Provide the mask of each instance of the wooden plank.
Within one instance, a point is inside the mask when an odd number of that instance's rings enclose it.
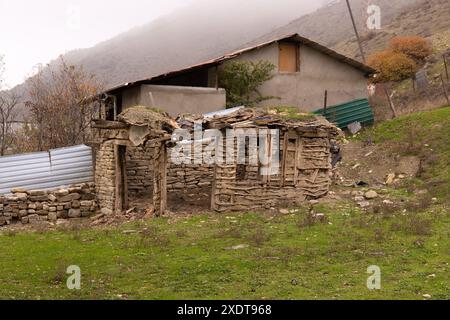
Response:
[[[91,121],[94,123],[90,126],[92,126],[92,128],[101,129],[110,129],[117,130],[130,128],[128,127],[130,126],[125,123],[116,121],[111,121],[100,119],[96,119]]]
[[[283,187],[285,183],[286,177],[286,167],[288,156],[288,144],[289,138],[288,133],[285,133],[284,137],[283,146],[283,154],[282,165],[281,176],[280,187]]]
[[[296,146],[295,151],[294,168],[294,186],[298,185],[297,184],[298,176],[298,169],[297,162],[300,146],[300,139],[296,138],[298,139],[295,142]]]

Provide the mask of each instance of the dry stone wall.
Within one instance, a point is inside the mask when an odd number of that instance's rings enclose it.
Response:
[[[114,142],[104,142],[100,147],[97,153],[96,158],[96,191],[98,202],[101,208],[109,213],[113,213],[115,202],[114,204],[115,190],[115,171],[114,148]]]
[[[92,183],[72,186],[68,188],[63,188],[51,191],[37,190],[13,189],[11,195],[0,196],[0,226],[17,221],[23,224],[33,223],[41,221],[47,221],[54,222],[60,219],[65,219],[87,217],[93,215],[99,207],[96,200],[95,185]]]
[[[155,148],[149,147],[140,147],[136,148],[127,148],[127,173],[129,196],[136,197],[151,194],[153,186],[153,167],[152,158],[156,152]],[[174,192],[184,190],[188,190],[191,192],[196,189],[201,189],[211,187],[214,176],[214,165],[190,164],[183,164],[177,165],[171,162],[170,155],[172,150],[169,150],[167,180],[167,188],[168,192]]]

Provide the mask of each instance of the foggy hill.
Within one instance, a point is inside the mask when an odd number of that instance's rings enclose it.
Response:
[[[91,48],[73,51],[64,56],[67,61],[74,64],[82,64],[90,72],[107,81],[108,87],[182,68],[217,56],[283,25],[289,21],[317,9],[324,0],[316,2],[292,0],[283,0],[275,2],[271,0],[232,0],[222,1],[198,0],[191,5],[180,9],[166,16],[161,17],[146,25],[131,30]]]
[[[131,30],[90,48],[71,51],[64,56],[65,60],[71,64],[83,65],[86,70],[105,81],[105,86],[109,87],[145,78],[186,67],[210,59],[239,48],[291,33],[297,33],[357,58],[359,54],[355,48],[354,36],[345,1],[321,1],[329,4],[319,8],[319,1],[282,0],[275,2],[271,0],[234,0],[220,1],[198,0],[191,5],[159,18],[148,24]],[[432,10],[434,4],[447,2],[447,0],[369,0],[369,3],[378,4],[382,10],[382,25],[388,29],[387,33],[391,35],[391,25],[408,25],[414,33],[431,32],[434,28],[434,16],[442,13]],[[368,0],[351,0],[358,27],[366,41],[365,45],[370,47],[373,42],[371,37],[367,36],[366,25]],[[417,17],[421,8],[425,8],[418,23],[413,28],[409,12],[414,11]],[[15,89],[26,93],[26,83]],[[449,24],[445,20],[442,25]],[[382,34],[384,30],[376,33]],[[405,17],[409,18],[404,22]]]
[[[332,1],[327,5],[310,14],[299,18],[251,42],[253,44],[278,37],[279,36],[292,33],[298,33],[303,36],[332,48],[336,48],[339,43],[354,40],[355,36],[347,5],[345,0]],[[385,28],[405,12],[412,8],[421,7],[428,0],[398,0],[394,1],[390,0],[353,0],[350,1],[358,30],[362,36],[368,33],[368,29],[366,24],[368,16],[367,11],[368,4],[374,4],[380,6],[381,12],[382,28]],[[359,51],[351,51],[351,56],[356,58],[361,59]],[[340,46],[338,51],[345,49]],[[419,25],[418,28],[426,28]],[[349,53],[348,51],[343,53]]]

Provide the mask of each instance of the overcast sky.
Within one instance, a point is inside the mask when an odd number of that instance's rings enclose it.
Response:
[[[0,54],[5,55],[6,71],[6,83],[11,87],[24,81],[37,63],[47,63],[61,54],[73,49],[90,47],[129,29],[149,22],[159,16],[169,13],[179,7],[188,5],[192,0],[56,0],[0,0]]]

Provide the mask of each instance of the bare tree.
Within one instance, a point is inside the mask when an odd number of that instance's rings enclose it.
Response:
[[[6,89],[4,86],[4,65],[3,56],[0,55],[0,151],[0,156],[4,156],[7,149],[11,147],[13,142],[13,121],[16,120],[18,106],[19,104],[19,96],[15,93],[11,91],[1,91],[1,90]]]
[[[4,60],[2,59],[4,59],[3,55],[0,54],[0,92],[3,88],[4,77],[4,71],[5,71],[4,67],[5,63],[4,65]]]
[[[42,151],[51,148],[55,148],[69,146],[86,142],[89,137],[89,127],[93,112],[91,98],[96,95],[100,90],[100,85],[94,76],[87,74],[82,67],[67,65],[64,60],[60,58],[58,65],[40,69],[36,76],[30,79],[29,101],[26,104],[30,111],[32,119],[37,129],[37,133],[38,149]]]
[[[13,129],[14,122],[18,114],[18,106],[20,101],[20,97],[15,93],[10,91],[8,92],[0,92],[0,156],[4,156],[7,149],[11,147],[13,143],[14,139],[13,135],[14,127]]]

